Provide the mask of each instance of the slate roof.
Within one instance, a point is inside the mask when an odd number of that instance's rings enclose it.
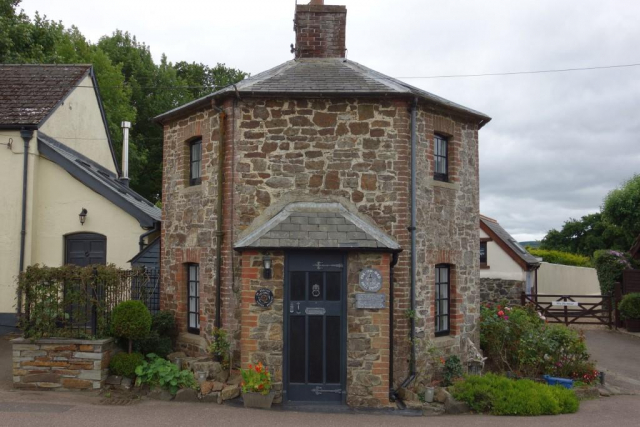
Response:
[[[38,131],[38,150],[45,157],[63,168],[82,183],[124,210],[137,219],[143,228],[151,228],[157,222],[161,220],[161,210],[143,197],[130,188],[124,185],[118,180],[118,176],[109,170],[60,142]]]
[[[520,245],[517,242],[495,219],[480,215],[480,221],[487,227],[510,248],[512,252],[528,265],[536,265],[540,264],[540,260],[528,252]]]
[[[11,64],[0,64],[0,125],[38,125],[49,115],[70,92],[90,71],[92,65],[58,65],[24,64],[15,65]]]
[[[240,238],[234,245],[234,249],[253,248],[330,248],[353,249],[365,248],[398,251],[402,250],[397,242],[380,230],[349,211],[339,203],[305,202],[296,202],[288,205],[282,210],[259,227]]]
[[[154,120],[159,122],[187,111],[208,105],[212,99],[236,94],[240,96],[253,95],[307,95],[328,96],[343,95],[378,96],[400,95],[416,97],[457,112],[476,118],[481,126],[490,121],[490,117],[480,112],[463,106],[378,72],[353,61],[340,58],[309,58],[292,60],[266,71],[247,78],[235,85],[230,85],[204,97],[157,116]]]

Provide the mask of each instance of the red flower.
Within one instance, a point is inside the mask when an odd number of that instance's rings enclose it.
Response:
[[[497,315],[501,317],[504,316],[504,311],[500,310],[500,312],[499,310],[497,314],[499,314]]]

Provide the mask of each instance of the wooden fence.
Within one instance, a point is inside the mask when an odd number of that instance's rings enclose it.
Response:
[[[614,299],[613,295],[557,295],[529,294],[521,293],[521,305],[532,304],[539,313],[546,318],[549,323],[559,323],[567,325],[606,325],[611,329],[614,325]]]

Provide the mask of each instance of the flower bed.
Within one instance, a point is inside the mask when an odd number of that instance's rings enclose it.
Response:
[[[489,358],[492,369],[499,372],[509,372],[518,377],[538,378],[542,375],[574,379],[588,384],[597,380],[598,374],[589,358],[583,335],[562,325],[550,325],[531,307],[508,307],[487,305],[482,308],[481,317],[481,345],[485,355]]]

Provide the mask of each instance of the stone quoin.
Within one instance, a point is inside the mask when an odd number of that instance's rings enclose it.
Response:
[[[164,129],[162,260],[162,307],[175,313],[181,333],[179,339],[180,349],[192,354],[205,353],[213,328],[219,326],[228,332],[235,361],[245,367],[262,361],[284,385],[283,401],[319,401],[371,407],[388,406],[394,390],[411,374],[411,320],[415,323],[416,372],[426,371],[428,342],[465,360],[467,341],[478,346],[479,290],[479,206],[478,131],[491,118],[386,76],[345,58],[346,7],[314,3],[296,6],[295,27],[296,34],[295,59],[156,117]],[[415,306],[411,316],[412,155],[415,160]],[[382,277],[375,297],[356,297],[367,292],[359,285],[363,269],[373,269]],[[256,291],[270,290],[274,300],[266,308],[256,303]],[[356,299],[377,301],[379,308],[357,308]]]

